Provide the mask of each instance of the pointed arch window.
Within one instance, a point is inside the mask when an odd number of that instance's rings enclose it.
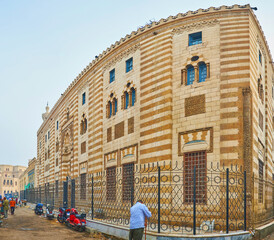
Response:
[[[187,68],[187,85],[189,85],[193,84],[193,83],[195,79],[195,71],[193,66],[191,65],[190,64]]]
[[[110,100],[109,103],[109,119],[112,115],[112,104]]]
[[[204,62],[200,62],[202,63],[199,63],[199,82],[204,82],[206,80],[207,76],[207,67],[205,63]]]
[[[113,103],[114,101],[114,115],[116,115],[117,111],[117,99],[115,97]]]
[[[82,118],[80,126],[80,134],[82,135],[86,133],[87,129],[87,119],[84,113],[82,116]]]
[[[136,98],[136,92],[134,88],[131,88],[131,106],[134,106]]]
[[[129,104],[129,96],[128,92],[125,92],[125,109],[127,109]]]

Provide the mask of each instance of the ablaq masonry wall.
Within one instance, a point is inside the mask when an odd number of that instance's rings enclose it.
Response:
[[[212,165],[228,167],[237,165],[247,171],[249,188],[252,189],[252,179],[257,178],[271,180],[273,172],[273,82],[273,66],[269,63],[272,59],[260,26],[249,6],[235,6],[229,7],[202,9],[155,22],[134,32],[110,47],[84,69],[64,93],[47,116],[37,133],[38,185],[50,182],[63,181],[68,177],[73,178],[80,176],[84,180],[88,174],[104,171],[109,172],[121,167],[129,168],[146,164],[169,162],[192,167],[194,162],[199,159],[195,164],[207,167]],[[271,204],[271,195],[258,183],[254,189],[253,202],[259,203],[257,211]],[[190,36],[201,36],[200,42],[190,43]],[[267,194],[263,200],[259,197],[263,190]]]

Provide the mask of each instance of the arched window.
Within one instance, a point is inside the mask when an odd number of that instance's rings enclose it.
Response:
[[[7,185],[9,185],[9,180],[7,180]]]
[[[81,135],[86,133],[87,129],[87,120],[85,114],[84,115],[83,113],[81,122],[80,127],[80,133]]]
[[[190,64],[187,68],[187,85],[189,85],[193,84],[193,83],[195,79],[195,71],[193,66],[191,65]]]
[[[129,96],[128,92],[125,92],[125,109],[127,109],[129,104]]]
[[[135,101],[136,97],[135,95],[136,93],[134,88],[131,88],[131,106],[134,106]]]
[[[116,115],[117,111],[117,99],[115,97],[113,101],[114,103],[114,115]]]
[[[108,106],[109,104],[109,117],[108,115],[109,119],[112,115],[112,104],[109,100]]]
[[[202,63],[199,63],[199,82],[204,82],[207,76],[207,67],[205,63],[204,62],[200,62]]]

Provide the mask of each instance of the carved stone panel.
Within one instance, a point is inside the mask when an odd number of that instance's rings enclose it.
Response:
[[[191,97],[185,99],[185,115],[186,117],[203,113],[205,113],[205,94],[202,94],[204,95],[200,95]]]
[[[125,121],[121,122],[115,125],[115,139],[119,138],[124,136],[124,122]]]
[[[179,147],[178,151],[178,155],[181,156],[185,153],[188,152],[202,151],[213,152],[213,129],[214,128],[210,127],[208,128],[196,129],[184,132],[179,133],[178,145]]]

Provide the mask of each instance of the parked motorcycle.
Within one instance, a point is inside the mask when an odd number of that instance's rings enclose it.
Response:
[[[43,214],[43,204],[42,203],[38,203],[35,207],[35,209],[34,210],[37,215],[39,215]]]
[[[85,230],[86,224],[86,214],[80,214],[80,216],[75,208],[72,208],[70,212],[70,215],[68,219],[67,220],[66,225],[69,227],[76,229],[76,230],[81,232]]]
[[[61,223],[65,223],[69,217],[70,215],[70,209],[67,209],[63,207],[64,208],[59,208],[59,213],[57,217],[57,220]]]
[[[52,207],[49,203],[46,208],[46,217],[50,220],[52,220],[54,218],[53,207],[53,205]]]

